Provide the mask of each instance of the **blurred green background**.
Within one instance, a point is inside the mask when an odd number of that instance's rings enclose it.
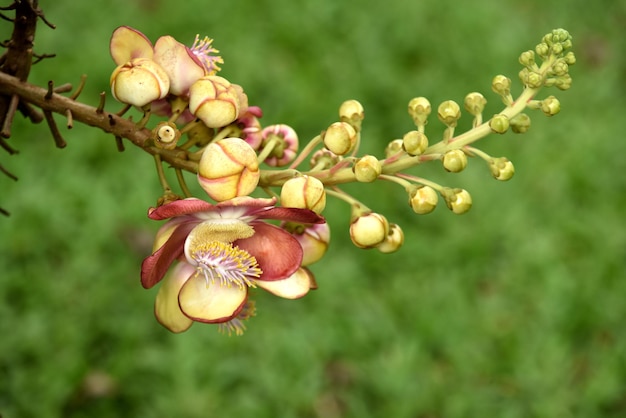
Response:
[[[251,103],[264,107],[263,123],[288,123],[297,129],[303,142],[334,121],[341,101],[356,98],[366,107],[363,152],[381,154],[387,142],[413,128],[405,107],[412,96],[427,96],[435,106],[445,99],[460,101],[469,91],[480,91],[489,99],[486,116],[500,111],[499,99],[489,89],[494,74],[511,76],[519,93],[517,57],[553,28],[563,27],[572,33],[578,62],[571,70],[575,82],[570,92],[544,91],[561,99],[562,113],[550,119],[532,112],[533,127],[526,135],[489,136],[479,146],[496,156],[505,155],[515,163],[516,176],[506,184],[492,180],[484,163],[474,159],[462,174],[445,174],[437,163],[421,167],[415,173],[472,192],[474,207],[467,215],[455,216],[442,204],[432,215],[413,215],[402,189],[389,184],[345,187],[405,230],[406,245],[396,254],[385,255],[352,247],[347,232],[349,209],[342,201],[330,200],[326,214],[334,230],[330,253],[313,268],[320,288],[300,301],[286,301],[258,293],[258,313],[242,337],[221,336],[214,327],[196,324],[184,335],[171,335],[152,318],[155,290],[145,291],[139,284],[139,263],[148,254],[158,223],[146,219],[146,211],[161,193],[151,157],[130,145],[120,155],[111,136],[80,125],[65,134],[69,147],[57,150],[47,129],[17,118],[10,143],[21,152],[16,156],[0,153],[0,163],[19,177],[18,183],[0,175],[0,203],[12,216],[0,219],[0,414],[2,418],[33,417],[502,417],[626,417],[626,221],[625,140],[620,126],[626,102],[626,2],[618,1],[479,0],[467,3],[436,0],[413,1],[260,0],[204,1],[41,1],[56,31],[40,25],[35,51],[58,55],[33,67],[31,82],[77,83],[82,72],[90,77],[80,100],[96,106],[99,91],[106,91],[113,64],[108,53],[109,34],[119,25],[132,25],[153,40],[167,33],[188,44],[197,33],[213,37],[225,60],[221,75],[245,87]],[[439,136],[441,127],[435,117],[426,130],[431,138]],[[10,36],[10,24],[2,22],[2,40]],[[459,132],[470,127],[471,117],[462,117]]]

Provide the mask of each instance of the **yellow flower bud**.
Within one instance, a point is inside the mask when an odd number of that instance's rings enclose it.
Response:
[[[339,110],[340,121],[349,123],[357,132],[360,131],[361,125],[364,118],[364,111],[363,107],[359,101],[355,100],[347,100],[342,103]]]
[[[501,96],[505,97],[510,95],[511,81],[509,78],[503,75],[498,75],[493,78],[492,83],[492,90]]]
[[[168,93],[170,85],[170,81],[164,70],[152,60],[145,58],[138,58],[117,67],[113,72],[110,79],[111,90],[115,99],[123,103],[141,107],[153,101],[164,98]]]
[[[375,157],[371,155],[365,155],[356,162],[353,168],[355,175],[356,180],[360,182],[372,182],[376,180],[380,175],[382,171],[382,167],[380,161]]]
[[[487,102],[486,98],[482,94],[477,92],[474,92],[467,95],[464,100],[464,107],[471,115],[476,116],[482,113]]]
[[[490,159],[490,170],[494,178],[501,181],[506,181],[512,178],[515,172],[514,167],[511,161],[504,157]]]
[[[387,220],[383,215],[376,213],[370,213],[358,217],[350,226],[350,237],[355,246],[362,248],[374,248],[383,242],[389,233],[389,225]]]
[[[215,128],[219,128],[228,125],[237,119],[240,107],[238,90],[227,80],[218,76],[206,76],[199,79],[191,85],[189,92],[189,109],[193,115],[202,120],[208,127]]]
[[[326,194],[323,183],[318,179],[312,176],[302,175],[304,176],[295,177],[285,182],[281,190],[281,205],[285,207],[308,209],[312,210],[318,214],[322,212],[326,204]]]
[[[456,127],[457,123],[461,116],[460,108],[458,104],[450,99],[446,101],[442,102],[438,108],[438,117],[442,123],[450,127]]]
[[[427,124],[427,119],[431,112],[431,105],[429,101],[424,97],[416,97],[411,99],[408,105],[408,114],[412,117],[414,121],[417,126],[423,126]]]
[[[419,131],[413,130],[405,134],[402,140],[403,142],[403,148],[408,154],[412,156],[421,155],[425,151],[428,146],[428,139],[425,134]]]
[[[453,149],[445,153],[442,159],[443,166],[446,171],[456,173],[461,171],[465,169],[467,165],[467,156],[462,150],[458,149]]]
[[[510,127],[514,133],[524,133],[528,131],[531,125],[531,119],[526,113],[521,113],[510,119]]]
[[[204,151],[198,165],[198,179],[202,187],[213,200],[222,201],[236,197],[249,195],[257,186],[260,174],[256,153],[249,144],[240,138],[226,138],[219,141],[209,144]]]
[[[385,154],[386,158],[388,158],[404,150],[403,145],[403,140],[401,139],[395,139],[388,144],[385,150]]]
[[[492,131],[495,133],[503,134],[506,133],[510,125],[508,117],[501,114],[497,114],[489,121],[489,125]]]
[[[432,187],[428,186],[423,186],[421,187],[417,187],[409,193],[409,204],[415,213],[420,214],[427,214],[433,211],[437,205],[438,201],[438,194]]]
[[[541,109],[544,114],[548,116],[553,116],[560,112],[560,103],[557,98],[553,96],[549,96],[549,97],[541,101]]]
[[[344,155],[351,151],[355,146],[357,139],[357,134],[355,129],[347,122],[335,122],[329,126],[323,135],[323,139],[325,147],[337,155]]]
[[[472,201],[471,196],[467,190],[458,188],[450,189],[452,188],[446,188],[441,192],[444,197],[446,204],[451,211],[456,214],[462,214],[466,213],[470,209],[472,205]]]
[[[380,252],[385,253],[391,253],[396,251],[403,245],[404,241],[404,234],[402,230],[399,225],[395,224],[391,224],[389,228],[388,234],[384,241],[376,247]]]

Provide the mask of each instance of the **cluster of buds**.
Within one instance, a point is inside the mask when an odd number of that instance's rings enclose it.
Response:
[[[154,47],[143,34],[126,26],[116,29],[111,40],[111,54],[118,65],[111,78],[112,94],[121,102],[139,107],[146,113],[139,126],[146,127],[151,115],[164,116],[153,129],[151,146],[161,149],[158,154],[175,153],[186,164],[183,168],[194,173],[210,202],[191,197],[180,168],[174,164],[183,195],[174,195],[165,178],[159,157],[157,167],[165,193],[148,215],[155,220],[168,220],[157,233],[153,252],[142,264],[142,283],[147,289],[163,279],[154,308],[159,322],[174,332],[182,332],[195,322],[219,323],[223,329],[240,333],[244,328],[243,321],[256,312],[249,296],[252,289],[260,288],[290,300],[301,297],[318,286],[308,266],[322,259],[330,244],[330,229],[323,216],[328,197],[338,198],[350,206],[349,236],[356,247],[388,253],[398,250],[404,243],[403,229],[341,189],[341,184],[391,182],[406,190],[408,205],[417,215],[432,213],[441,199],[453,214],[465,214],[472,206],[472,197],[466,189],[442,185],[409,172],[412,168],[436,160],[446,172],[461,173],[472,156],[483,160],[495,180],[511,180],[515,167],[507,157],[492,157],[473,144],[491,133],[527,133],[531,121],[524,109],[538,109],[551,117],[561,109],[554,95],[538,101],[535,96],[542,87],[568,88],[572,82],[567,70],[575,61],[568,32],[558,29],[545,36],[536,49],[520,55],[522,92],[513,99],[511,79],[501,74],[493,78],[492,87],[506,107],[488,119],[483,118],[488,99],[476,91],[466,95],[462,104],[447,99],[434,108],[424,96],[410,99],[407,111],[414,124],[398,139],[391,140],[379,156],[359,154],[365,111],[357,100],[347,100],[339,106],[338,118],[302,146],[295,129],[285,124],[263,125],[261,108],[249,105],[242,88],[217,75],[221,61],[208,38],[187,47],[169,37],[159,38]],[[473,119],[471,129],[458,133],[463,108]],[[439,133],[425,130],[434,109],[442,127]],[[277,224],[266,223],[267,218],[282,221]],[[266,197],[252,197],[262,191]]]

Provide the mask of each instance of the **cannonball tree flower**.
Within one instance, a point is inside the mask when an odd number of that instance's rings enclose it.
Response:
[[[151,288],[163,279],[173,263],[178,262],[167,276],[159,291],[155,307],[156,316],[160,323],[173,332],[183,332],[194,322],[225,323],[237,318],[246,306],[249,288],[268,282],[275,282],[267,290],[280,296],[289,295],[295,297],[303,293],[304,273],[300,271],[303,259],[303,250],[298,240],[282,228],[264,221],[269,219],[307,224],[320,224],[325,222],[324,218],[310,210],[275,206],[277,199],[257,199],[245,196],[214,204],[195,198],[178,200],[150,210],[149,217],[155,220],[168,220],[157,232],[153,253],[142,262],[141,283],[146,288]],[[314,281],[309,277],[309,289]]]
[[[276,124],[265,127],[261,132],[262,142],[259,151],[260,155],[265,163],[271,166],[280,167],[287,165],[294,160],[297,154],[299,145],[298,137],[296,131],[288,125],[282,124]]]

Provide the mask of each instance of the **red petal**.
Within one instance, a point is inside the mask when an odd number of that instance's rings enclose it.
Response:
[[[256,213],[254,214],[260,219],[272,219],[284,221],[313,224],[324,223],[325,219],[313,211],[305,209],[282,207],[275,207],[265,211]]]
[[[197,224],[197,222],[189,222],[180,225],[172,234],[168,240],[155,252],[151,255],[145,258],[141,267],[141,283],[144,288],[149,289],[162,280],[173,261],[183,254],[184,247],[184,243],[189,233]]]
[[[154,220],[161,220],[194,213],[215,210],[215,205],[196,198],[186,198],[188,199],[177,200],[163,205],[156,208],[150,208],[148,216]]]
[[[296,239],[284,230],[276,226],[262,222],[252,222],[250,225],[254,227],[255,233],[252,237],[240,240],[234,242],[238,247],[246,251],[255,257],[263,273],[258,280],[280,280],[288,277],[294,273],[300,266],[303,258],[303,251],[300,245]]]

